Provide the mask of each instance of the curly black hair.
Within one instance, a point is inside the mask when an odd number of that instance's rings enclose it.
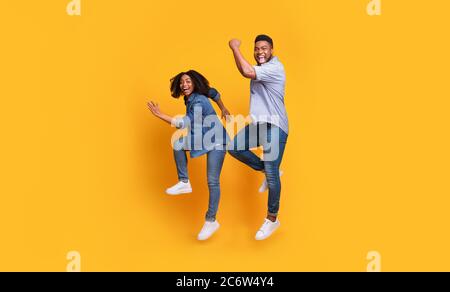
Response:
[[[194,85],[194,92],[201,94],[205,96],[209,96],[210,87],[209,82],[203,75],[194,70],[190,70],[186,72],[182,72],[178,74],[170,80],[170,89],[172,97],[178,98],[182,95],[182,91],[180,87],[181,77],[184,75],[188,75],[191,79]]]

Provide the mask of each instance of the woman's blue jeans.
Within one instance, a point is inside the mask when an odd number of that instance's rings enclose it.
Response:
[[[209,203],[208,210],[206,214],[206,220],[212,222],[216,220],[216,216],[218,209],[220,198],[220,176],[226,153],[226,150],[212,150],[207,153],[207,179],[209,191]],[[185,150],[174,150],[174,156],[178,174],[179,181],[186,181],[189,179],[187,166],[188,162],[186,152]]]

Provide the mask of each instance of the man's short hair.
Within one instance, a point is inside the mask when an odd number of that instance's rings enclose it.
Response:
[[[258,35],[255,40],[255,44],[256,43],[260,41],[265,41],[269,43],[272,47],[273,49],[273,42],[272,38],[267,35]]]

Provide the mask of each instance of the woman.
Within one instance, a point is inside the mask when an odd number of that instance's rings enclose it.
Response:
[[[149,109],[155,116],[179,129],[188,128],[188,135],[180,139],[173,145],[175,162],[177,169],[179,182],[165,192],[170,195],[176,195],[192,192],[187,169],[187,160],[186,151],[190,151],[191,159],[207,154],[207,179],[209,190],[209,206],[206,215],[206,221],[198,236],[198,240],[205,240],[212,236],[220,226],[216,219],[220,196],[220,175],[226,152],[226,145],[229,140],[228,136],[209,100],[207,96],[211,98],[218,104],[222,111],[222,117],[229,115],[228,111],[223,104],[217,91],[209,86],[208,80],[198,72],[192,70],[180,73],[172,79],[170,88],[172,97],[178,98],[183,94],[186,107],[186,116],[179,118],[175,118],[167,115],[160,110],[158,104],[152,101],[148,103]]]

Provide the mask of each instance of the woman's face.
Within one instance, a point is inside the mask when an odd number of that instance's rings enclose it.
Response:
[[[189,97],[192,93],[194,90],[194,85],[190,76],[185,74],[185,75],[182,76],[180,82],[180,89],[181,89],[184,96]]]

